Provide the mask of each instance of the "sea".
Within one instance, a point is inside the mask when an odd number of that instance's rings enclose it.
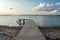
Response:
[[[17,21],[20,19],[31,19],[35,22],[37,26],[51,26],[49,27],[56,26],[60,26],[60,15],[9,15],[5,16],[0,16],[0,25],[4,25],[13,26],[21,26],[19,25],[18,25]]]

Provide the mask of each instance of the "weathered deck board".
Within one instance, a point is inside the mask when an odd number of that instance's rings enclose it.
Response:
[[[27,20],[26,24],[24,26],[17,36],[16,35],[16,40],[45,40],[45,38],[43,34],[41,32],[36,26],[33,20],[29,19],[31,20]]]

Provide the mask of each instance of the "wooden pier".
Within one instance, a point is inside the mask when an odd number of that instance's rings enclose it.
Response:
[[[27,20],[25,24],[21,30],[18,35],[17,35],[15,40],[46,40],[44,36],[40,30],[39,31],[38,26],[37,28],[33,20],[29,19],[30,20]]]

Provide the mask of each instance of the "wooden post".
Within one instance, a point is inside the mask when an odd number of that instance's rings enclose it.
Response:
[[[23,19],[23,26],[25,23],[25,19]]]

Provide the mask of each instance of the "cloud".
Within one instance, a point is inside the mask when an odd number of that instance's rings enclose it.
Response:
[[[51,11],[51,13],[57,13],[59,11],[57,10],[53,10],[55,11]]]
[[[59,2],[57,3],[56,4],[56,5],[60,5],[60,2]]]
[[[49,4],[44,3],[40,3],[38,6],[33,8],[32,10],[35,11],[46,11],[55,10],[55,8],[53,8],[54,4],[51,4],[47,3]]]
[[[55,4],[45,3],[41,3],[37,6],[33,8],[32,9],[33,13],[35,10],[35,12],[44,11],[47,13],[47,12],[51,12],[47,14],[60,14],[60,3],[59,2]]]

